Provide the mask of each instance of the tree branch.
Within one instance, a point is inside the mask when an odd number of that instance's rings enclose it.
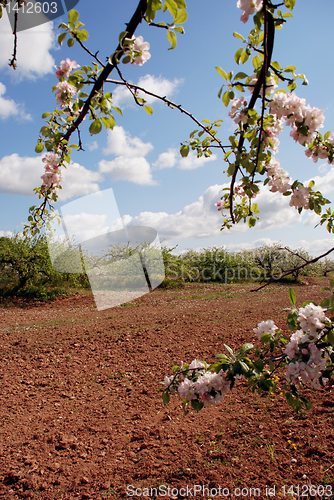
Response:
[[[186,110],[181,106],[166,98],[149,91],[144,88],[134,84],[129,83],[125,81],[121,81],[117,80],[107,79],[105,83],[112,83],[118,85],[124,85],[130,88],[135,90],[135,92],[138,90],[142,92],[166,103],[169,107],[177,109],[182,113],[189,117],[203,130],[219,145],[215,146],[209,146],[212,147],[219,147],[225,154],[226,152],[225,148],[232,146],[224,146],[219,139],[215,137],[215,135],[211,133],[209,129],[196,119],[191,113]]]
[[[294,272],[303,268],[310,264],[317,262],[319,260],[334,251],[334,247],[332,247],[332,248],[323,254],[315,258],[305,262],[305,263],[292,269],[288,270],[289,271],[284,272],[280,278],[280,280],[286,276],[287,276],[294,273]],[[265,284],[256,289],[249,290],[252,292],[255,292],[260,290],[267,286],[271,283],[279,281],[272,278]]]

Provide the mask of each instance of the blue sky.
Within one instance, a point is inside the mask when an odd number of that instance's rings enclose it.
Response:
[[[223,173],[225,169],[221,154],[217,152],[207,162],[192,157],[182,160],[178,152],[180,145],[196,127],[187,117],[159,102],[148,103],[155,109],[152,117],[136,105],[125,89],[110,85],[114,103],[123,109],[123,116],[115,115],[117,125],[112,132],[102,131],[98,136],[90,136],[88,119],[81,127],[85,151],[73,154],[73,163],[64,174],[63,190],[57,207],[83,196],[112,187],[123,223],[145,225],[156,228],[162,242],[169,246],[178,245],[178,249],[224,246],[234,250],[279,241],[293,248],[303,247],[314,255],[331,247],[333,238],[324,228],[313,229],[318,219],[306,211],[302,218],[281,194],[263,190],[257,199],[262,213],[261,222],[252,230],[243,224],[229,231],[220,231],[222,217],[214,205],[221,195],[221,189],[229,181]],[[59,46],[56,41],[58,24],[67,17],[18,33],[18,67],[15,72],[7,65],[12,53],[12,37],[8,19],[5,13],[0,22],[0,115],[1,137],[0,166],[0,235],[20,232],[27,219],[29,206],[39,202],[31,190],[39,184],[44,170],[41,156],[34,152],[39,130],[43,123],[41,113],[54,110],[56,100],[50,88],[57,83],[54,67],[67,57],[82,65],[91,63],[91,57],[78,47]],[[235,126],[228,116],[228,111],[216,95],[223,81],[216,71],[215,65],[227,70],[253,72],[251,61],[241,68],[234,62],[234,54],[242,43],[231,35],[236,31],[246,36],[252,26],[251,18],[245,26],[240,20],[241,11],[236,8],[236,0],[189,0],[185,34],[179,35],[177,49],[170,51],[165,31],[142,24],[135,33],[151,44],[151,58],[143,67],[127,65],[121,68],[126,79],[173,99],[199,119],[224,120],[218,135],[225,145]],[[285,66],[295,64],[298,73],[305,73],[311,85],[297,88],[296,93],[311,105],[323,109],[326,117],[324,131],[334,130],[333,84],[334,80],[332,22],[334,11],[332,0],[297,0],[294,15],[277,34],[273,58]],[[77,8],[90,36],[86,45],[104,61],[115,49],[119,35],[135,9],[138,0],[120,2],[101,0],[93,5],[86,0],[80,0]],[[334,199],[334,170],[322,159],[316,165],[304,155],[303,148],[291,139],[288,127],[280,137],[281,143],[277,157],[294,180],[316,180],[316,186],[330,199]],[[168,12],[158,18],[169,22]]]

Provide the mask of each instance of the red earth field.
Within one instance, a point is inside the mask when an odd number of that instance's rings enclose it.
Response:
[[[289,306],[288,285],[273,284],[257,292],[250,292],[255,284],[190,284],[181,289],[159,289],[130,303],[98,312],[90,294],[78,294],[45,303],[3,304],[0,308],[0,421],[0,499],[89,499],[162,498],[167,499],[196,498],[269,498],[334,498],[334,393],[330,388],[304,392],[313,402],[312,409],[297,418],[279,389],[276,395],[245,394],[246,386],[241,380],[219,406],[183,415],[181,401],[175,396],[165,408],[158,390],[165,375],[170,375],[173,364],[198,358],[212,362],[216,354],[224,351],[223,342],[234,348],[245,342],[257,342],[253,330],[261,320],[272,319],[286,332],[286,313],[281,310]],[[320,302],[327,292],[320,292],[320,281],[294,286],[298,305],[309,298]]]

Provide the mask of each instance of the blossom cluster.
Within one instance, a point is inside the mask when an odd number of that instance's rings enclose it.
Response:
[[[316,132],[323,126],[324,118],[323,111],[318,108],[307,105],[305,99],[299,97],[293,92],[289,93],[277,92],[269,103],[269,107],[272,114],[276,115],[277,118],[284,118],[287,124],[291,126],[292,130],[290,134],[294,140],[304,146],[309,145],[316,137]]]
[[[248,21],[249,16],[261,10],[263,6],[263,0],[238,0],[237,3],[237,7],[243,10],[243,12],[241,16],[241,21],[245,23]]]
[[[138,64],[136,65],[142,66],[149,58],[150,60],[151,54],[147,51],[150,49],[150,45],[148,42],[144,42],[143,37],[141,36],[136,37],[133,35],[131,39],[133,42],[131,46],[131,61],[132,65]]]
[[[72,61],[68,58],[65,60],[61,61],[61,62],[59,67],[55,66],[57,70],[56,75],[58,79],[66,79],[70,77],[72,70],[81,67],[75,62],[77,61]]]
[[[42,161],[42,162],[46,164],[45,169],[45,173],[41,177],[43,184],[42,190],[45,191],[52,190],[50,191],[55,191],[55,188],[61,183],[62,179],[60,168],[60,158],[58,154],[52,153],[51,152],[46,154]]]
[[[226,379],[224,370],[220,370],[219,373],[208,371],[205,364],[196,359],[195,358],[184,373],[186,374],[180,373],[175,377],[165,377],[164,384],[166,388],[178,387],[177,391],[180,397],[188,402],[193,401],[191,400],[201,401],[205,407],[220,403],[223,399],[223,395],[230,390],[230,382]]]
[[[325,310],[320,306],[310,303],[303,308],[299,308],[297,320],[301,328],[291,335],[289,343],[286,346],[284,353],[288,359],[286,377],[289,384],[299,386],[301,381],[304,384],[310,383],[312,387],[317,389],[321,387],[320,379],[324,385],[328,382],[327,378],[323,377],[323,372],[326,370],[328,362],[330,362],[329,354],[324,347],[319,349],[316,344],[323,335],[324,324],[330,320],[325,316]],[[260,323],[254,331],[260,339],[265,334],[275,335],[277,327],[271,319]]]

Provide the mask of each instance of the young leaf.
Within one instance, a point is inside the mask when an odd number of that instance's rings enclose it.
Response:
[[[153,108],[149,106],[145,106],[145,110],[148,114],[152,115],[153,113]]]
[[[164,392],[162,396],[163,401],[164,405],[168,405],[169,401],[170,403],[170,398],[169,393],[165,392]]]
[[[220,75],[221,76],[226,80],[228,80],[226,72],[219,67],[217,67],[215,68]]]
[[[289,298],[292,305],[295,305],[296,301],[296,296],[294,291],[293,288],[289,288]]]
[[[73,9],[68,12],[68,18],[69,22],[74,23],[78,20],[79,16],[79,13],[75,10]]]
[[[91,124],[89,128],[89,132],[93,135],[98,134],[101,132],[102,128],[102,123],[100,119],[98,118]]]
[[[181,156],[183,157],[187,157],[189,153],[189,146],[185,145],[183,145],[180,149]]]
[[[176,47],[177,43],[177,39],[175,33],[172,31],[168,30],[167,33],[167,37],[170,43],[171,43],[171,47],[167,50],[172,50]]]

